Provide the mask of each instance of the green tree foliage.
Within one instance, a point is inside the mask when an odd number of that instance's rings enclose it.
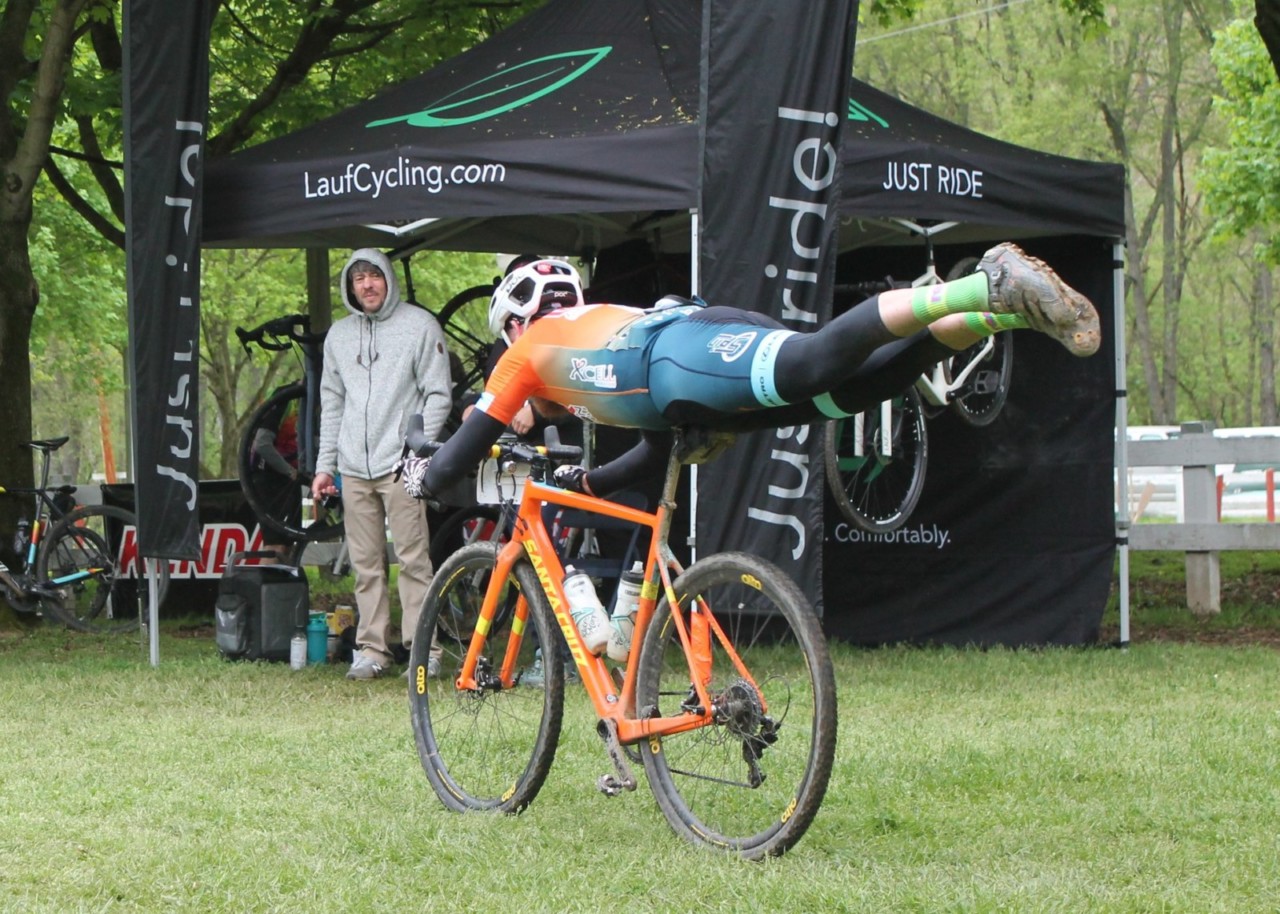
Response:
[[[1258,254],[1274,265],[1280,265],[1280,85],[1266,50],[1251,22],[1241,18],[1220,31],[1212,56],[1222,80],[1222,90],[1215,103],[1227,127],[1224,141],[1207,150],[1200,180],[1220,229],[1239,237],[1249,237],[1255,230],[1259,233]]]
[[[1208,418],[1222,425],[1277,421],[1269,274],[1257,270],[1250,240],[1209,245],[1216,219],[1203,205],[1203,161],[1230,141],[1211,99],[1220,92],[1220,74],[1210,53],[1216,32],[1238,14],[1227,0],[1141,2],[1122,0],[1109,8],[1105,29],[1082,25],[1079,17],[1044,4],[1021,3],[998,8],[955,0],[927,0],[915,28],[869,26],[861,35],[854,68],[872,82],[936,113],[1019,145],[1082,158],[1117,161],[1126,166],[1128,388],[1132,422],[1163,422]]]

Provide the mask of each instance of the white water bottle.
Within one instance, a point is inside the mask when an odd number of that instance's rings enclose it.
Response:
[[[298,628],[290,642],[290,665],[292,670],[303,670],[307,664],[307,641],[303,628]]]
[[[615,607],[610,620],[610,635],[607,647],[607,652],[610,659],[620,663],[627,662],[630,652],[635,620],[644,579],[643,563],[636,561],[632,568],[622,574],[619,580],[615,601]]]
[[[610,618],[599,600],[590,576],[568,565],[563,583],[571,614],[584,646],[589,653],[598,656],[603,653],[608,643],[610,631]]]

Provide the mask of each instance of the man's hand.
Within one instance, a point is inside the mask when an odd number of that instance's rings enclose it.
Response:
[[[587,486],[586,479],[587,471],[584,467],[576,465],[563,465],[556,468],[553,475],[556,484],[562,488],[572,491],[587,494],[593,494]]]
[[[326,472],[318,472],[311,481],[311,491],[313,500],[318,503],[328,496],[335,496],[340,493],[335,483],[333,476]]]

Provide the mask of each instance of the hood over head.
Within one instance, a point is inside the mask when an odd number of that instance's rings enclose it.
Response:
[[[388,257],[379,250],[370,248],[354,250],[342,270],[339,285],[344,306],[351,313],[366,316],[373,320],[386,320],[400,303],[400,292],[397,276]],[[366,261],[376,267],[382,274],[387,284],[387,294],[383,304],[377,311],[367,315],[353,291],[350,275],[355,264],[361,261]]]

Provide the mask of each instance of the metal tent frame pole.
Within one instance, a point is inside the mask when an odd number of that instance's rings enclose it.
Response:
[[[1116,434],[1115,453],[1116,488],[1116,539],[1119,557],[1119,633],[1118,646],[1127,648],[1130,639],[1129,564],[1129,530],[1130,526],[1128,480],[1126,351],[1124,293],[1124,243],[1118,242],[1113,245],[1113,263],[1114,337]]]

